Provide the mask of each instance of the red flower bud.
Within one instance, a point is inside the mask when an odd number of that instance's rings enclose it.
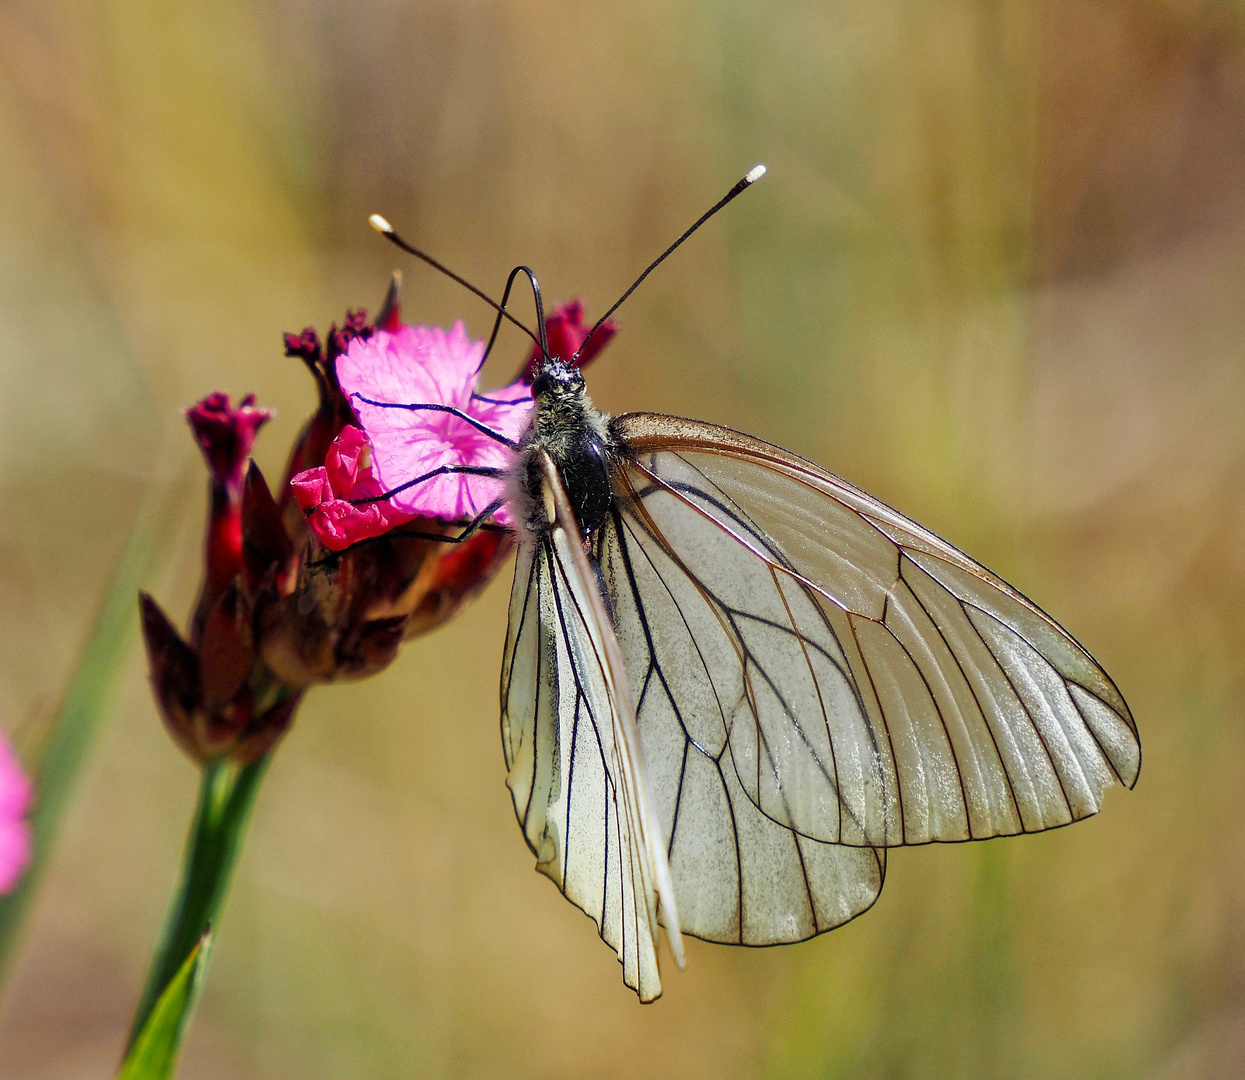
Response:
[[[273,416],[272,412],[255,406],[254,395],[248,395],[235,407],[231,406],[229,395],[216,391],[186,411],[187,418],[211,471],[213,481],[229,489],[235,496],[239,493],[245,465],[249,457],[259,428]]]
[[[319,399],[318,407],[296,440],[289,456],[278,499],[290,536],[301,538],[305,533],[301,515],[293,501],[288,481],[295,475],[323,464],[329,447],[343,427],[354,422],[354,414],[337,381],[336,360],[355,339],[368,340],[376,329],[368,323],[365,309],[348,311],[342,327],[333,324],[329,330],[327,351],[321,346],[319,337],[313,328],[307,327],[298,335],[287,333],[284,337],[286,356],[300,358],[315,377]],[[395,277],[381,313],[385,319],[396,318],[398,299],[395,289],[401,278]]]
[[[396,332],[401,325],[400,316],[402,277],[400,271],[394,271],[384,300],[375,324],[376,328],[390,333]]]
[[[207,612],[239,571],[241,564],[241,519],[240,506],[243,475],[258,429],[272,417],[271,411],[256,407],[253,395],[248,395],[234,408],[227,393],[212,393],[185,412],[210,471],[209,497],[210,505],[205,555],[206,569],[204,582],[191,630],[192,643],[197,642]]]
[[[587,348],[582,347],[592,328],[583,326],[583,303],[577,299],[557,307],[545,320],[546,336],[550,355],[572,363],[578,368],[586,366],[609,342],[617,332],[617,325],[611,320],[602,323],[587,343]],[[523,382],[530,385],[534,378],[541,356],[539,348],[534,344],[519,378]]]

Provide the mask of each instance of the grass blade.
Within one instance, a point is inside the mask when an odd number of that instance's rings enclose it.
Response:
[[[36,801],[31,816],[33,841],[30,865],[15,890],[0,898],[0,977],[6,972],[26,911],[37,888],[80,773],[135,638],[138,624],[136,598],[168,540],[169,530],[160,528],[184,493],[184,485],[175,483],[154,488],[144,501],[125,548],[119,560],[79,664],[73,674],[33,774]]]

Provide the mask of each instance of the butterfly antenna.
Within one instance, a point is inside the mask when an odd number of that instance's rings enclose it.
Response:
[[[521,265],[514,268],[509,275],[490,337],[485,350],[477,367],[477,373],[482,369],[491,352],[499,331],[503,315],[514,283],[519,274],[524,274],[529,281],[533,292],[540,338],[537,344],[545,360],[550,359],[541,289],[534,273],[530,268]]]
[[[503,317],[520,329],[541,349],[542,355],[548,358],[543,321],[543,310],[534,276],[528,271],[536,291],[538,311],[541,315],[541,332],[539,337],[530,329],[506,310],[504,304],[499,304],[481,290],[431,256],[404,240],[384,217],[378,214],[372,214],[368,220],[373,228],[401,250],[423,261],[484,301],[497,312],[498,324]],[[516,276],[512,273],[511,280]]]
[[[678,248],[701,226],[745,190],[766,174],[766,167],[762,164],[757,164],[729,190],[721,199],[702,215],[658,257],[644,270],[634,282],[593,326],[575,354],[575,359],[581,354],[595,333],[636,289],[650,273]]]

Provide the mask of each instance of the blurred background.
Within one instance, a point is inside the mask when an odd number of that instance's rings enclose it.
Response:
[[[316,689],[278,753],[261,798],[181,1073],[182,1078],[599,1077],[1245,1077],[1245,8],[1222,0],[619,0],[506,3],[495,0],[7,0],[0,9],[0,724],[33,762],[147,492],[160,491],[157,564],[145,584],[180,619],[197,589],[205,479],[180,411],[209,390],[252,391],[279,416],[260,436],[256,459],[272,477],[315,398],[309,377],[282,353],[280,334],[379,304],[392,267],[404,265],[408,320],[490,326],[480,303],[387,247],[365,224],[373,211],[492,292],[516,262],[536,267],[551,302],[580,295],[599,314],[654,254],[758,160],[771,174],[652,277],[620,313],[621,333],[589,375],[600,407],[685,413],[742,428],[814,458],[963,546],[1054,613],[1109,669],[1138,717],[1146,759],[1137,791],[1112,793],[1102,816],[1054,834],[894,852],[881,902],[862,920],[800,946],[753,951],[692,943],[686,972],[668,972],[663,1000],[641,1008],[591,924],[536,873],[511,812],[497,730],[496,688],[509,577],[370,682]],[[177,868],[198,777],[161,729],[132,636],[117,694],[101,726],[0,1003],[2,1080],[111,1076]],[[509,336],[487,378],[506,382],[524,349]]]

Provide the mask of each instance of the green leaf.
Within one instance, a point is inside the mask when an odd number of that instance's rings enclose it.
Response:
[[[173,1075],[184,1031],[197,999],[206,970],[212,935],[209,926],[203,933],[172,979],[161,993],[133,1043],[132,1047],[121,1068],[118,1080],[165,1080]]]

